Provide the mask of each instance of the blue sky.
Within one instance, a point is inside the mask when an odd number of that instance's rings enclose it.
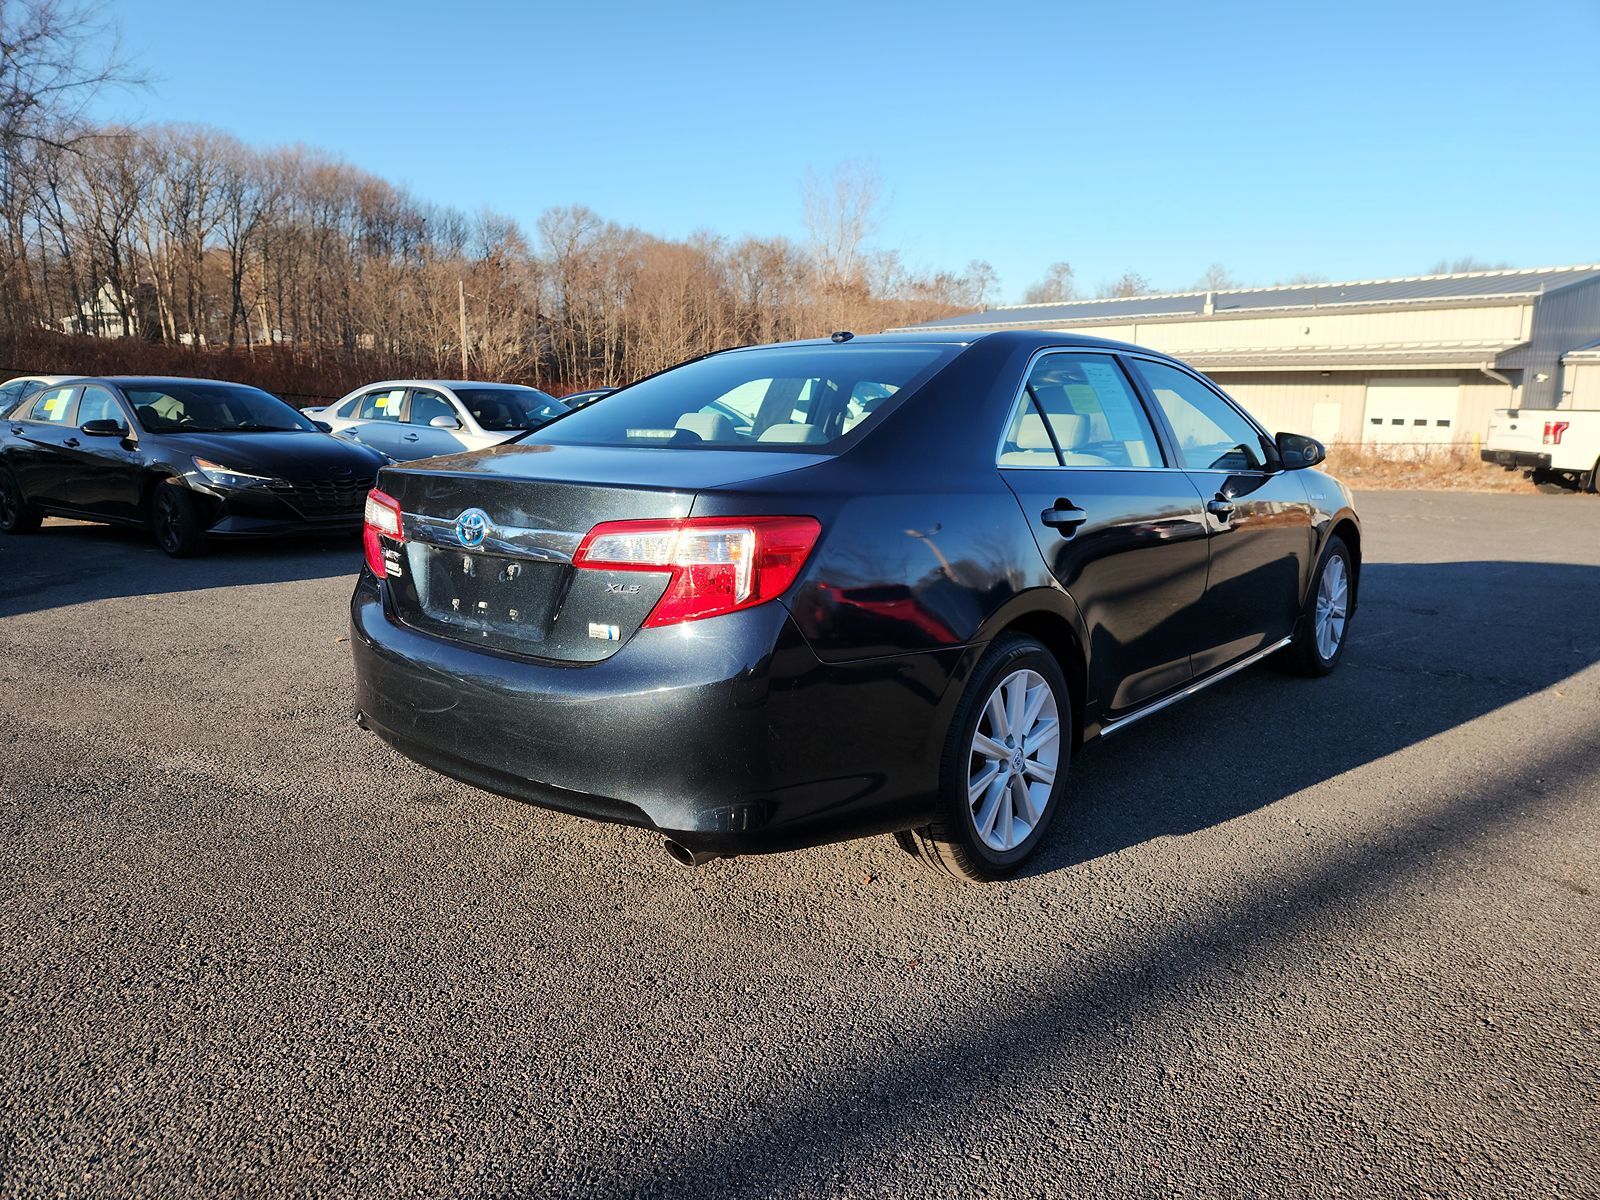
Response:
[[[109,10],[152,86],[104,103],[106,116],[209,123],[259,145],[316,145],[438,202],[510,213],[528,227],[547,206],[576,203],[658,234],[802,234],[800,179],[847,159],[873,162],[887,189],[878,244],[899,248],[913,266],[961,268],[972,257],[992,262],[1011,301],[1054,260],[1067,259],[1088,289],[1132,268],[1160,286],[1187,287],[1215,260],[1249,283],[1309,273],[1336,279],[1412,273],[1463,254],[1525,266],[1600,260],[1600,94],[1587,53],[1600,39],[1599,2],[1262,4],[641,4],[432,3],[276,0],[268,6],[197,0],[122,0]]]

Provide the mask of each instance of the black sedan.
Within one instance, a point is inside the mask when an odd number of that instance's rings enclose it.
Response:
[[[253,387],[211,380],[119,377],[68,380],[39,392],[0,422],[0,532],[24,533],[36,530],[45,514],[152,528],[159,546],[174,557],[200,553],[209,537],[356,532],[378,468],[389,459],[374,450],[338,439],[276,397]]]
[[[1324,450],[1308,437],[1269,434],[1212,383],[1174,359],[1133,346],[1062,334],[998,332],[969,339],[888,335],[727,350],[650,377],[503,448],[385,470],[368,503],[365,567],[351,600],[360,720],[413,759],[460,779],[557,810],[659,830],[682,863],[892,831],[906,849],[959,879],[994,879],[1014,871],[1036,849],[1061,806],[1069,759],[1077,750],[1270,655],[1300,674],[1323,675],[1338,666],[1356,599],[1362,536],[1347,490],[1316,467]]]

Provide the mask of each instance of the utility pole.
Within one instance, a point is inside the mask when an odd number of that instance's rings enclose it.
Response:
[[[467,320],[465,302],[464,281],[458,279],[459,330],[460,334],[461,376],[463,380],[469,379],[468,366]]]

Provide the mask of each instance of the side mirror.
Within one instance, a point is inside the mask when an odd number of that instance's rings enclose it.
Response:
[[[323,420],[313,419],[313,424],[321,431],[327,433],[333,433],[333,428],[331,424]]]
[[[105,418],[91,420],[83,424],[80,428],[80,432],[88,436],[107,437],[126,437],[128,433],[127,427],[115,419]]]
[[[432,419],[429,424],[432,428],[457,430],[462,428],[462,423],[458,418],[448,415],[441,415]]]
[[[1284,469],[1291,470],[1313,467],[1326,460],[1326,450],[1323,444],[1310,437],[1291,433],[1279,433],[1274,440]]]

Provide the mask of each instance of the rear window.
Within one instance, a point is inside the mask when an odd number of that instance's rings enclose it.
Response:
[[[832,345],[777,347],[719,354],[683,365],[629,387],[563,418],[525,441],[569,444],[832,453],[846,436],[868,429],[892,407],[897,396],[918,387],[961,348],[943,345]]]

